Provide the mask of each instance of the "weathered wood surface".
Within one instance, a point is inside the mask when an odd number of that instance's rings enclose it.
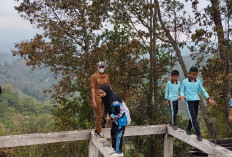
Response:
[[[166,126],[168,125],[165,124],[163,125],[156,125],[140,126],[132,126],[126,127],[126,129],[124,135],[125,136],[139,136],[150,135],[161,134],[165,134],[166,132],[166,128],[167,130]],[[104,128],[103,131],[105,138],[111,138],[110,133],[110,128]]]
[[[169,135],[166,133],[164,136],[164,143],[163,152],[164,152],[163,156],[166,157],[173,157],[173,137]]]
[[[35,145],[42,144],[54,143],[61,142],[77,141],[82,140],[86,140],[90,139],[90,131],[92,130],[83,130],[81,131],[72,131],[56,132],[46,133],[28,134],[17,135],[5,136],[0,136],[0,148],[14,147],[21,146]]]
[[[206,139],[209,141],[216,144],[221,146],[229,150],[232,150],[232,138],[225,138],[221,139]],[[194,147],[193,146],[189,152],[188,151],[189,156],[198,157],[203,156],[207,156],[207,154],[198,149]]]
[[[88,145],[88,157],[98,157],[99,151],[92,141],[91,140],[87,141],[89,142]]]
[[[0,148],[23,146],[33,145],[44,144],[62,142],[66,142],[84,140],[89,140],[90,138],[90,134],[91,130],[79,130],[81,131],[76,130],[77,131],[52,132],[50,133],[44,133],[28,134],[16,135],[4,136],[0,136]],[[155,126],[135,126],[127,127],[126,129],[125,136],[147,135],[156,134],[164,134],[166,131],[166,125],[159,125]],[[106,138],[110,138],[110,128],[104,128],[103,131],[104,133]]]
[[[167,132],[168,134],[173,136],[173,137],[177,138],[186,143],[214,157],[232,157],[232,151],[229,150],[213,143],[207,140],[203,139],[202,141],[198,141],[196,137],[196,135],[187,135],[185,131],[181,129],[174,130],[169,126],[167,126]]]
[[[105,157],[123,157],[123,155],[120,155],[116,154],[111,145],[106,139],[107,138],[99,138],[95,135],[94,134],[93,130],[91,133],[91,140],[98,149],[102,154]]]
[[[107,156],[107,152],[109,153],[108,147],[111,147],[109,143],[108,144],[106,139],[99,139],[94,141],[91,137],[91,130],[83,130],[79,131],[75,131],[55,132],[48,133],[28,134],[18,135],[4,136],[0,136],[0,148],[23,146],[52,143],[63,142],[75,141],[84,140],[91,140],[92,142],[89,146],[89,152],[93,150],[93,152],[98,152],[96,151],[101,150],[103,154]],[[166,138],[164,140],[165,144],[164,147],[170,152],[172,152],[173,146],[172,141],[170,135],[208,154],[215,157],[232,157],[232,151],[229,150],[206,140],[200,141],[197,140],[195,135],[187,135],[184,130],[180,129],[174,130],[167,125],[152,125],[150,126],[133,126],[127,127],[125,132],[125,136],[140,136],[144,135],[165,134]],[[104,128],[103,131],[106,138],[110,138],[110,128]],[[226,143],[223,144],[226,145]],[[92,153],[95,154],[97,153]]]

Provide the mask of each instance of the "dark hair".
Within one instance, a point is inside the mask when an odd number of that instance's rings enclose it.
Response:
[[[198,68],[196,66],[192,66],[189,71],[190,72],[197,72],[198,74]]]
[[[174,69],[171,73],[171,76],[176,75],[180,76],[179,75],[179,71],[175,70]]]

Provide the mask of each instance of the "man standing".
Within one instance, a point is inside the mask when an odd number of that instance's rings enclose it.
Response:
[[[104,108],[101,97],[100,97],[98,89],[103,84],[105,84],[109,86],[109,77],[106,73],[105,75],[106,63],[102,61],[101,61],[97,63],[97,70],[98,72],[92,75],[91,78],[91,84],[92,102],[92,106],[94,110],[95,118],[95,135],[96,133],[99,137],[103,137],[103,135],[101,132],[101,124],[104,113]]]

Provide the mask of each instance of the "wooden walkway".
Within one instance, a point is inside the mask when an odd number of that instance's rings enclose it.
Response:
[[[231,151],[232,151],[232,138],[224,138],[222,139],[215,139],[217,140],[213,139],[208,139],[209,141],[213,143],[221,146]],[[191,157],[204,157],[209,155],[196,148],[192,147],[188,153],[188,156]]]
[[[110,128],[104,128],[103,131],[105,138],[97,138],[94,134],[92,130],[71,131],[59,132],[44,133],[32,134],[14,135],[8,136],[0,136],[0,148],[4,148],[13,147],[33,145],[43,144],[72,141],[87,140],[89,141],[89,157],[97,157],[101,156],[110,157],[118,157],[123,155],[118,155],[114,153],[113,149],[111,148],[111,144],[105,139],[110,137]],[[187,135],[184,130],[180,129],[174,130],[168,125],[164,124],[164,125],[139,126],[133,126],[127,127],[125,132],[125,136],[138,136],[147,135],[164,134],[164,146],[163,148],[164,152],[163,157],[173,157],[173,138],[176,138],[198,149],[207,154],[211,157],[232,157],[232,151],[204,139],[198,142],[195,135]]]

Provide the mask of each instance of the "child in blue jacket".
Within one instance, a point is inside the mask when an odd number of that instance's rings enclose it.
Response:
[[[104,84],[99,87],[99,93],[102,98],[102,103],[103,101],[105,108],[106,106],[106,113],[110,116],[106,118],[106,126],[109,126],[111,121],[112,121],[111,131],[112,145],[117,154],[121,154],[122,152],[123,137],[125,130],[126,126],[130,124],[131,121],[130,114],[129,110],[125,103],[118,95],[111,91],[111,89],[105,84]]]
[[[210,104],[215,104],[215,102],[208,94],[202,85],[201,81],[198,79],[197,78],[198,72],[198,68],[194,66],[190,68],[189,73],[189,77],[182,81],[181,93],[182,99],[185,99],[186,101],[186,107],[188,111],[189,117],[190,118],[186,131],[187,134],[190,135],[192,127],[193,127],[197,135],[197,138],[200,142],[202,139],[199,125],[197,121],[198,110],[199,102],[200,98],[198,94],[199,91],[207,98]]]
[[[177,70],[173,70],[171,73],[171,80],[167,82],[165,93],[165,104],[170,107],[171,111],[171,124],[174,130],[178,129],[177,128],[176,122],[176,118],[178,111],[178,100],[179,98],[181,85],[179,81],[178,82],[179,72]]]

